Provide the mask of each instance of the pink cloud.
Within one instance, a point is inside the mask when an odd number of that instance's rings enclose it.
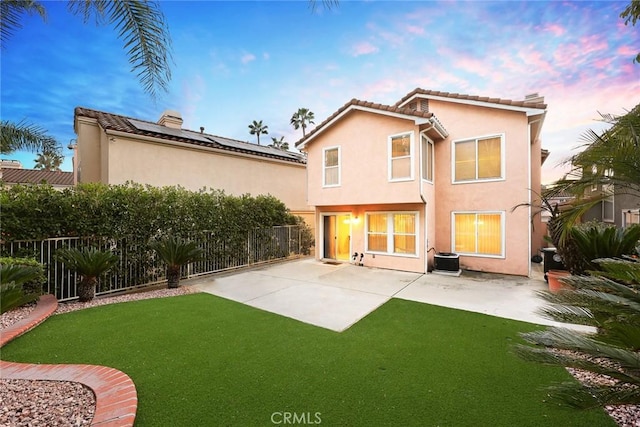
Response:
[[[627,45],[623,45],[618,48],[616,52],[618,55],[623,56],[635,57],[637,53],[637,49],[632,48],[632,47]]]
[[[356,57],[358,56],[370,54],[375,53],[379,51],[379,48],[368,42],[360,42],[353,46],[352,47],[352,55]]]
[[[561,36],[565,34],[566,30],[565,28],[557,24],[546,24],[539,29],[544,32],[549,32],[553,34],[555,36]]]
[[[423,35],[425,31],[423,27],[414,25],[408,25],[404,27],[406,28],[405,29],[408,33],[416,35]]]

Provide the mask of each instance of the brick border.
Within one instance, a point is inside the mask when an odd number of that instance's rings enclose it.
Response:
[[[0,361],[0,378],[13,379],[66,381],[79,382],[92,389],[96,399],[96,407],[91,426],[108,427],[128,427],[133,426],[137,410],[137,394],[135,385],[129,376],[118,370],[109,367],[93,365],[72,365],[30,364],[14,362]],[[46,320],[57,308],[57,301],[54,295],[45,295],[40,298],[35,308],[28,317],[3,330],[0,339],[0,347]]]

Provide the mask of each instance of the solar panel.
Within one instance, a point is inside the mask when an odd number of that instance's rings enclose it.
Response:
[[[208,136],[209,139],[214,142],[227,147],[249,151],[288,158],[298,160],[302,159],[302,155],[292,152],[284,151],[273,147],[258,145],[240,141],[214,136]]]
[[[129,123],[137,129],[139,130],[151,132],[159,134],[172,136],[187,139],[195,140],[207,143],[212,142],[202,134],[188,130],[176,129],[154,123],[144,122],[132,119],[128,119]]]

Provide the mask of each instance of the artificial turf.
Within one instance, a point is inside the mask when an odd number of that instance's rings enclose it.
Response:
[[[401,300],[393,299],[344,332],[337,333],[206,294],[191,295],[110,305],[54,316],[30,332],[2,348],[2,360],[38,363],[84,363],[110,366],[126,372],[135,382],[139,401],[136,426],[253,426],[318,424],[334,426],[612,426],[616,425],[603,410],[579,411],[548,401],[545,387],[552,383],[571,379],[566,370],[524,362],[509,351],[521,332],[537,329],[537,325]]]

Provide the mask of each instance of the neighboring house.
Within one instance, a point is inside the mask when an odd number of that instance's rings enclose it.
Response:
[[[293,214],[302,216],[309,224],[313,224],[313,209],[307,205],[305,191],[306,161],[303,155],[204,133],[204,127],[199,132],[182,128],[182,119],[180,113],[173,111],[165,111],[157,123],[84,108],[76,107],[74,117],[74,128],[77,135],[74,164],[78,182],[100,182],[110,184],[120,184],[131,182],[161,187],[178,185],[190,190],[213,189],[224,190],[226,194],[237,195],[250,194],[254,196],[269,194],[283,201]]]
[[[582,221],[600,221],[624,228],[634,224],[640,224],[640,191],[633,194],[626,192],[617,191],[613,185],[600,185],[594,186],[586,191],[586,197],[595,197],[606,196],[587,211],[582,217]]]
[[[364,254],[363,265],[409,271],[422,272],[432,269],[435,252],[454,252],[459,254],[460,266],[466,269],[529,276],[531,267],[530,258],[542,245],[541,215],[534,215],[531,208],[512,209],[518,204],[534,202],[536,196],[530,189],[541,189],[541,164],[543,156],[539,138],[547,107],[536,93],[522,101],[488,98],[416,89],[391,106],[352,99],[295,144],[308,155],[308,201],[316,210],[316,257],[347,262],[355,253]]]
[[[12,160],[2,160],[0,167],[0,182],[6,186],[10,186],[20,184],[25,185],[40,184],[45,183],[50,185],[56,189],[61,190],[65,188],[70,188],[74,186],[73,172],[52,171],[29,169],[23,169],[20,162]]]

